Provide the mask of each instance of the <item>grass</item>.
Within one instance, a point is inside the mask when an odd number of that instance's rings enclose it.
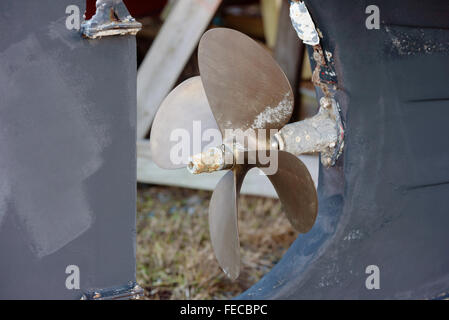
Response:
[[[208,209],[211,192],[165,187],[145,187],[138,190],[137,210],[137,276],[138,282],[145,290],[145,299],[225,299],[234,297],[255,283],[274,266],[297,236],[282,212],[279,200],[257,197],[241,196],[239,202],[239,226],[242,264],[240,277],[235,281],[229,280],[220,269],[215,259],[210,242],[208,224]]]

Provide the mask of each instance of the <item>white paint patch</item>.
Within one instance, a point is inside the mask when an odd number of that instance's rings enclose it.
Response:
[[[266,128],[269,124],[283,122],[291,114],[293,106],[292,104],[292,100],[290,97],[290,93],[287,93],[279,104],[275,107],[267,106],[265,110],[257,116],[250,128],[255,129]]]
[[[359,230],[351,230],[344,238],[343,240],[347,241],[358,240],[362,238],[363,236],[362,232]]]
[[[48,28],[48,34],[49,38],[56,41],[60,41],[72,50],[76,49],[83,45],[82,41],[74,42],[73,40],[74,32],[76,35],[77,30],[69,30],[65,27],[65,23],[66,17],[63,17],[55,21],[49,23]]]
[[[17,214],[17,218],[25,232],[23,237],[36,257],[41,258],[57,251],[83,234],[93,223],[92,209],[83,182],[96,172],[103,164],[102,152],[107,141],[98,138],[98,128],[94,126],[80,103],[79,92],[67,81],[67,77],[56,63],[51,52],[41,45],[33,34],[29,37],[11,46],[0,54],[0,72],[5,74],[8,81],[4,84],[0,78],[0,96],[3,100],[0,110],[8,116],[0,117],[0,127],[2,131],[0,136],[1,166],[9,170],[2,175],[11,190],[8,202]],[[43,95],[42,92],[53,92],[53,95]],[[45,81],[45,79],[58,79],[58,81]],[[26,95],[17,88],[27,91]]]
[[[312,45],[316,45],[320,42],[318,34],[313,21],[307,9],[306,5],[302,2],[291,2],[290,9],[290,16],[293,26],[297,33],[299,37],[305,44]]]

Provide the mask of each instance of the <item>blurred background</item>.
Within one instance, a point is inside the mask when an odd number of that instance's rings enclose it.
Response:
[[[215,259],[209,238],[208,221],[208,209],[211,192],[203,189],[211,189],[211,184],[191,186],[181,176],[168,183],[163,172],[159,172],[155,166],[145,169],[138,165],[138,177],[137,220],[137,281],[145,290],[145,299],[215,299],[232,298],[252,286],[277,263],[297,235],[286,219],[275,193],[263,191],[263,186],[254,186],[249,194],[239,197],[239,224],[242,264],[241,276],[235,281],[229,280],[220,269]],[[206,27],[201,33],[211,28],[220,27],[232,28],[250,36],[274,56],[288,77],[296,96],[295,110],[291,121],[298,121],[315,114],[318,108],[311,79],[311,70],[307,54],[292,28],[288,14],[288,0],[225,0],[221,1],[207,0],[124,0],[130,12],[144,27],[137,35],[137,66],[140,68],[157,37],[170,37],[170,31],[159,32],[166,22],[170,28],[172,23],[185,24],[186,29],[199,21],[179,20],[174,9],[178,1],[191,2],[190,10],[202,10],[199,6],[211,6],[213,14],[204,18]],[[199,75],[196,49],[198,40],[193,37],[194,51],[186,50],[185,64],[178,72],[176,80],[172,87],[193,76]],[[95,0],[87,0],[86,19],[90,18],[95,12]],[[139,170],[151,173],[149,178]]]

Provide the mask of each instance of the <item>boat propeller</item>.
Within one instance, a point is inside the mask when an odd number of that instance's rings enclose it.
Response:
[[[186,80],[173,90],[162,103],[155,117],[151,131],[150,146],[153,160],[160,167],[170,169],[186,167],[191,173],[196,174],[225,170],[229,171],[221,178],[213,192],[209,208],[209,224],[212,246],[220,266],[231,279],[237,279],[240,269],[240,250],[238,230],[238,201],[240,190],[246,174],[253,168],[259,168],[266,174],[276,190],[287,217],[294,228],[301,233],[307,233],[314,224],[318,209],[317,192],[309,172],[297,155],[313,151],[332,156],[341,136],[337,103],[331,98],[322,98],[320,111],[316,116],[301,122],[287,125],[293,110],[293,93],[286,76],[269,53],[253,40],[240,32],[223,28],[216,28],[205,33],[200,41],[198,53],[200,76]],[[201,137],[187,143],[178,137]],[[331,165],[334,160],[327,160],[322,164]],[[188,151],[179,155],[180,149]]]

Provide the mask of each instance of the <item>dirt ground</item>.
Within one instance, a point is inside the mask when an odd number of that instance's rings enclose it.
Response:
[[[239,202],[239,226],[242,264],[240,277],[235,281],[229,280],[220,269],[215,259],[210,242],[208,226],[208,211],[210,192],[169,187],[142,186],[138,187],[137,212],[137,281],[145,290],[145,299],[222,299],[231,298],[244,291],[256,282],[274,266],[297,236],[282,212],[279,200],[241,195]]]

